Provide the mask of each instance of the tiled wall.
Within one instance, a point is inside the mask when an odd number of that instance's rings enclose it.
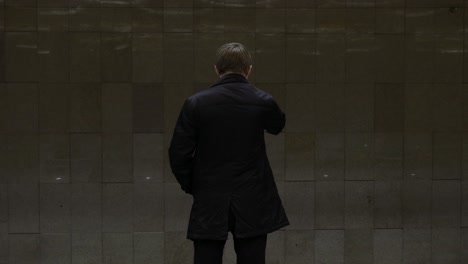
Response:
[[[215,48],[225,42],[239,40],[251,49],[255,61],[251,81],[274,96],[287,114],[287,128],[278,137],[267,136],[269,155],[291,225],[268,236],[268,263],[287,264],[305,263],[396,264],[432,263],[437,264],[468,263],[468,1],[459,0],[112,0],[0,0],[0,264],[56,263],[91,264],[191,263],[192,244],[184,238],[192,199],[181,191],[170,172],[166,153],[176,117],[184,99],[194,92],[203,89],[216,80],[212,65]],[[231,238],[226,245],[226,263],[235,263]]]

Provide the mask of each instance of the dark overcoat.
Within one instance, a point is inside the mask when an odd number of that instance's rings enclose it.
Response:
[[[208,239],[223,240],[227,239],[230,224],[234,226],[233,234],[239,238],[255,236],[272,232],[289,224],[277,188],[267,156],[263,131],[276,135],[285,127],[285,115],[274,100],[271,95],[255,87],[243,75],[232,73],[223,76],[212,86],[189,97],[184,103],[180,112],[169,148],[169,158],[172,171],[183,190],[193,196],[193,200],[187,234],[187,239]],[[229,223],[229,212],[234,215],[235,223]]]

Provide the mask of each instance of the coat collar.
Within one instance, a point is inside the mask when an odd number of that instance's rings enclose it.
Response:
[[[229,73],[231,74],[227,74],[218,79],[211,87],[217,86],[218,85],[227,83],[238,82],[249,83],[246,77],[241,74],[235,73]]]

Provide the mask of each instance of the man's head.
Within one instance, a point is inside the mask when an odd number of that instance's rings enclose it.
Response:
[[[252,66],[252,59],[250,54],[247,50],[242,44],[233,42],[234,43],[227,43],[221,46],[216,53],[216,57],[215,70],[218,75],[221,76],[228,73],[237,73],[242,74],[247,77],[250,73]]]

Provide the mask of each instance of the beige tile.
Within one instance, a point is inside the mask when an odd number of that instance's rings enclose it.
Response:
[[[133,226],[134,232],[159,232],[164,231],[164,183],[133,183],[134,201]]]
[[[133,141],[132,134],[128,133],[115,133],[111,134],[103,134],[103,182],[132,182],[133,178],[132,172],[133,164],[133,155],[132,151],[133,147]]]
[[[8,82],[36,82],[38,79],[38,60],[37,51],[38,45],[36,32],[5,32],[5,57],[4,64],[9,66],[5,70],[5,80]]]
[[[342,49],[345,51],[345,81],[355,83],[357,82],[364,83],[374,82],[376,73],[375,66],[376,63],[375,58],[375,36],[368,34],[346,34],[346,48]]]
[[[133,182],[143,182],[147,183],[152,182],[163,182],[164,176],[163,174],[164,170],[164,153],[166,150],[164,144],[164,139],[163,134],[138,133],[133,135]]]
[[[69,6],[74,8],[75,7],[99,7],[100,5],[100,0],[69,0]]]
[[[76,7],[70,7],[69,12],[69,29],[72,31],[95,31],[96,29],[100,29],[101,17],[101,9],[93,7],[85,7],[80,5]]]
[[[265,143],[268,157],[271,168],[273,172],[273,175],[276,181],[283,181],[285,178],[285,133],[281,133],[277,135],[273,135],[266,133],[265,136]]]
[[[225,4],[226,7],[239,8],[251,8],[255,7],[255,1],[247,0],[224,0]]]
[[[85,133],[81,134],[70,134],[70,164],[71,170],[70,174],[72,183],[83,183],[102,182],[102,138],[101,134],[96,134]]]
[[[133,0],[132,5],[134,7],[163,7],[163,4],[164,0]]]
[[[374,229],[374,233],[373,258],[375,264],[394,263],[402,263],[403,234],[402,229]]]
[[[37,9],[29,7],[7,7],[4,9],[5,15],[5,25],[7,31],[37,31]]]
[[[40,183],[70,183],[70,155],[69,134],[40,134],[39,138],[40,142],[39,150],[40,162]]]
[[[434,8],[435,26],[435,32],[438,34],[460,34],[464,32],[463,23],[463,19],[464,13],[462,9],[458,8],[452,11],[448,6],[443,8]]]
[[[72,234],[76,234],[90,232],[99,234],[102,233],[102,211],[103,207],[102,196],[102,183],[72,183],[72,190],[71,198],[72,204],[71,212],[72,220]]]
[[[71,99],[70,106],[70,132],[101,132],[101,88],[100,84],[92,83],[71,83],[70,86]]]
[[[133,116],[133,110],[132,87],[130,83],[106,83],[102,85],[102,131],[111,133],[116,132],[132,132],[133,122],[132,118]]]
[[[402,228],[402,195],[401,186],[402,182],[398,180],[393,181],[374,181],[374,205],[373,212],[374,228]]]
[[[460,257],[461,249],[460,251],[461,239],[461,230],[458,226],[453,228],[432,228],[431,247],[431,263],[436,264],[460,263]]]
[[[429,83],[425,84],[420,83],[416,84],[409,83],[405,85],[405,92],[404,96],[405,100],[405,126],[404,124],[405,131],[412,132],[431,132],[433,129],[433,125],[434,125],[432,112],[433,104],[432,89],[432,84]]]
[[[340,5],[344,5],[345,0],[340,0],[332,2],[323,0],[315,0],[319,2],[325,1],[323,2],[331,4],[329,5],[318,3],[319,8],[322,7],[328,7],[323,9],[317,9],[316,14],[316,33],[345,33],[346,29],[346,9],[341,8],[339,9],[333,9],[333,4]]]
[[[371,0],[347,0],[347,8],[371,8],[375,6],[375,2]]]
[[[408,180],[404,179],[402,187],[402,194],[403,216],[403,228],[431,228],[431,201],[432,197],[431,193],[432,183],[430,180]]]
[[[134,232],[134,264],[157,263],[164,263],[164,232]]]
[[[36,4],[36,0],[3,0],[6,7],[7,6],[16,6],[31,7],[35,7],[37,3]]]
[[[434,81],[444,83],[458,83],[462,82],[463,78],[463,40],[462,35],[458,34],[452,35],[439,35],[435,40],[435,51],[434,62],[435,68]]]
[[[67,7],[68,5],[68,1],[66,0],[37,0],[37,6],[40,7]]]
[[[462,191],[461,200],[462,198],[461,207],[461,226],[464,227],[468,227],[468,182],[467,180],[463,180],[462,182],[461,180],[461,187]]]
[[[39,138],[37,134],[22,134],[16,133],[14,134],[8,134],[7,138],[9,155],[8,153],[7,162],[7,181],[11,184],[15,184],[38,183],[40,178],[39,177]]]
[[[37,12],[37,17],[38,31],[58,31],[63,32],[69,30],[69,12],[68,8],[39,8]]]
[[[4,54],[0,57],[0,82],[5,82],[5,78],[6,70],[5,68],[6,64],[6,46],[5,35],[2,28],[1,27],[1,21],[0,24],[0,31],[3,31],[1,32],[0,33],[0,54]],[[0,18],[1,20],[1,16]]]
[[[225,6],[225,1],[221,1],[203,0],[194,0],[193,2],[193,6],[196,8],[207,8],[216,7],[220,7],[220,8]]]
[[[9,184],[8,187],[8,233],[39,233],[40,226],[39,215],[39,185],[31,182],[30,183],[20,184]]]
[[[407,0],[388,0],[384,1],[377,1],[375,2],[375,6],[379,8],[392,7],[397,7],[395,8],[401,7],[405,7],[405,1]],[[413,0],[409,0],[407,1],[411,1]],[[419,0],[415,0],[417,1]]]
[[[165,183],[164,186],[164,220],[164,230],[166,231],[166,235],[170,231],[186,231],[188,226],[191,209],[193,200],[193,197],[187,194],[183,191],[178,183]]]
[[[329,263],[344,264],[344,230],[315,230],[315,264],[325,264]]]
[[[101,32],[130,32],[132,29],[132,8],[112,7],[100,8],[100,19],[101,17],[100,28]],[[105,0],[100,0],[103,1]],[[101,4],[102,6],[102,1]]]
[[[73,253],[72,264],[87,263],[97,263],[102,262],[103,256],[103,233],[71,233],[72,245],[71,249]]]
[[[345,229],[344,240],[344,256],[346,263],[353,264],[369,264],[373,263],[373,256],[372,252],[373,246],[373,229]]]
[[[433,82],[434,77],[435,73],[435,38],[433,35],[425,34],[414,34],[406,36],[406,53],[405,78],[406,82],[411,83],[429,83]]]
[[[286,103],[285,112],[288,113],[288,121],[286,122],[286,126],[287,132],[314,132],[316,127],[315,122],[316,119],[315,114],[315,105],[314,100],[316,97],[316,89],[315,84],[310,83],[298,84],[291,84],[286,84]]]
[[[265,82],[280,83],[284,82],[285,78],[285,60],[286,62],[285,53],[285,34],[257,34],[255,40],[255,49],[256,81],[261,82]]]
[[[316,181],[315,202],[315,229],[344,229],[345,207],[345,185],[344,181]]]
[[[38,132],[39,124],[38,110],[39,96],[37,85],[33,83],[7,83],[6,87],[7,87],[8,104],[7,109],[7,124],[8,132]]]
[[[163,78],[164,82],[190,82],[194,80],[194,71],[195,67],[194,62],[194,36],[190,33],[180,33],[176,34],[166,34],[163,39],[164,43],[163,44],[164,49],[163,58]],[[181,80],[181,76],[183,76],[183,80]]]
[[[132,48],[131,50],[132,42],[131,33],[121,32],[101,32],[101,43],[100,48],[102,81],[107,82],[126,82],[132,80]]]
[[[164,131],[164,89],[161,83],[155,84],[134,84],[132,92],[132,104],[133,108],[132,112],[133,116],[133,132],[140,133],[159,132],[159,133]]]
[[[285,9],[286,33],[315,33],[316,29],[315,30],[316,9]]]
[[[59,263],[70,264],[72,256],[71,247],[71,235],[68,233],[52,233],[50,234],[41,234],[40,236],[41,258],[41,262],[45,263],[49,262],[54,263],[54,262]]]
[[[194,29],[195,32],[206,33],[224,33],[224,24],[223,22],[225,15],[224,9],[214,8],[204,8],[202,9],[194,9],[193,19]]]
[[[461,237],[462,241],[461,242],[461,248],[460,246],[461,254],[461,259],[462,263],[468,261],[468,228],[462,228]]]
[[[224,27],[224,32],[237,32],[250,33],[256,31],[256,27],[252,26],[253,21],[255,21],[256,16],[255,9],[233,8],[226,8],[224,11],[224,17],[223,21]]]
[[[132,32],[163,32],[163,8],[143,7],[134,7],[130,10],[132,10]],[[135,6],[135,2],[134,5]]]
[[[2,199],[4,193],[2,188],[7,186],[9,176],[8,173],[9,173],[8,162],[9,158],[8,157],[8,139],[7,134],[0,133],[0,212],[4,213],[3,212],[3,209],[6,209],[6,207],[3,207],[3,202],[7,201]],[[0,218],[0,223],[3,222],[7,222],[2,220],[2,218]],[[6,213],[2,215],[5,217],[8,215]],[[5,191],[6,193],[6,188]],[[6,200],[6,195],[5,198]]]
[[[314,180],[315,152],[315,133],[286,133],[285,162],[285,180],[288,181],[309,181]]]
[[[468,180],[468,133],[463,133],[462,138],[462,174],[461,176],[462,180]]]
[[[70,104],[70,93],[69,86],[63,83],[38,83],[39,97],[39,130],[42,132],[69,132]]]
[[[183,8],[165,8],[163,13],[164,19],[164,32],[184,33],[188,33],[193,32],[193,9]]]
[[[38,67],[39,65],[38,80],[41,82],[68,82],[70,74],[69,69],[70,64],[69,61],[69,36],[67,33],[59,32],[38,32],[38,43],[39,47],[38,52]]]
[[[375,59],[376,77],[376,81],[379,82],[399,83],[404,82],[405,72],[405,63],[404,65],[405,57],[405,35],[376,35],[375,50],[376,48]]]
[[[456,228],[460,226],[461,222],[461,182],[458,180],[437,180],[433,181],[432,188],[432,228]]]
[[[100,0],[100,3],[101,7],[131,7],[132,3],[132,0],[121,0],[117,1],[113,0]]]
[[[346,42],[345,38],[343,34],[319,34],[317,39],[316,58],[316,66],[317,70],[316,75],[316,82],[344,82],[346,69],[345,68]]]
[[[433,179],[461,179],[462,148],[461,147],[463,141],[461,133],[443,132],[433,132]]]
[[[375,121],[374,128],[376,132],[398,132],[403,131],[404,127],[405,104],[404,91],[404,83],[375,83]]]
[[[345,143],[346,141],[345,152],[345,180],[372,180],[374,177],[373,171],[374,165],[374,138],[372,133],[359,132],[346,133]]]
[[[219,47],[225,43],[223,34],[200,33],[195,36],[194,41],[194,64],[197,67],[194,67],[195,81],[202,83],[210,83],[217,79],[217,75],[214,70],[213,65],[215,64],[216,56],[216,52]]]
[[[374,179],[379,180],[398,180],[403,178],[403,133],[394,132],[388,133],[380,132],[374,134],[374,154],[375,159],[374,170]]]
[[[456,132],[462,130],[462,125],[463,97],[463,86],[460,84],[447,84],[434,84],[433,89],[433,108],[433,129],[438,132]]]
[[[374,131],[374,83],[347,83],[345,90],[346,102],[345,117],[346,127],[346,131],[359,132],[367,132]]]
[[[133,232],[133,220],[134,204],[133,183],[107,183],[103,185],[102,192],[103,226],[103,232]]]
[[[405,133],[404,138],[404,178],[409,180],[422,179],[432,179],[433,167],[433,154],[432,147],[433,138],[431,133],[427,132],[411,132],[409,133]]]
[[[100,37],[100,33],[96,32],[73,32],[68,36],[70,37],[69,54],[70,58],[69,59],[70,64],[69,68],[70,78],[71,82],[101,82],[101,59],[100,46],[101,42]]]
[[[316,1],[318,0],[286,0],[285,3],[286,7],[290,9],[297,8],[312,8],[316,7]]]
[[[403,229],[403,264],[418,263],[431,263],[431,229]]]
[[[132,36],[132,58],[133,64],[132,73],[134,82],[144,83],[157,82],[162,82],[163,70],[163,36],[159,33],[134,33]]]
[[[315,255],[314,251],[315,245],[315,239],[314,230],[287,230],[284,232],[285,238],[285,256],[284,263],[307,263],[314,259]]]
[[[405,8],[380,8],[376,10],[376,25],[375,34],[405,34]]]
[[[284,182],[284,196],[283,203],[290,222],[290,225],[286,227],[286,230],[293,230],[314,229],[314,221],[315,215],[314,211],[315,205],[315,182]]]
[[[46,183],[40,185],[40,227],[41,233],[70,233],[71,229],[71,189],[71,184],[52,184]]]
[[[316,37],[314,35],[306,34],[287,34],[286,37],[286,82],[315,82],[317,70],[316,41]]]
[[[285,9],[256,9],[256,33],[281,33],[285,32]]]
[[[421,8],[407,7],[405,15],[405,31],[410,34],[415,33],[435,33],[435,10],[432,8]]]
[[[103,263],[107,264],[119,262],[122,263],[133,263],[134,250],[133,245],[134,244],[133,237],[133,233],[129,232],[123,233],[103,233]]]
[[[159,263],[189,263],[193,261],[193,242],[187,239],[186,238],[186,232],[176,231],[178,232],[164,232],[164,262]]]
[[[375,25],[376,13],[374,9],[368,8],[346,8],[346,33],[354,33],[371,34],[375,32]]]
[[[342,180],[344,179],[345,165],[345,157],[344,134],[337,132],[323,132],[319,133],[316,133],[316,140],[315,163],[315,179],[318,181],[322,180],[325,181]]]
[[[259,8],[284,8],[285,6],[285,2],[288,0],[271,0],[267,1],[261,0],[256,0],[256,7]]]
[[[40,249],[41,249],[40,236],[39,234],[10,234],[8,237],[8,259],[9,263],[36,263],[40,262],[40,258],[41,254]]]
[[[315,108],[316,120],[315,118],[316,126],[316,130],[319,132],[343,132],[345,128],[345,83],[318,83],[316,86],[316,93]]]

